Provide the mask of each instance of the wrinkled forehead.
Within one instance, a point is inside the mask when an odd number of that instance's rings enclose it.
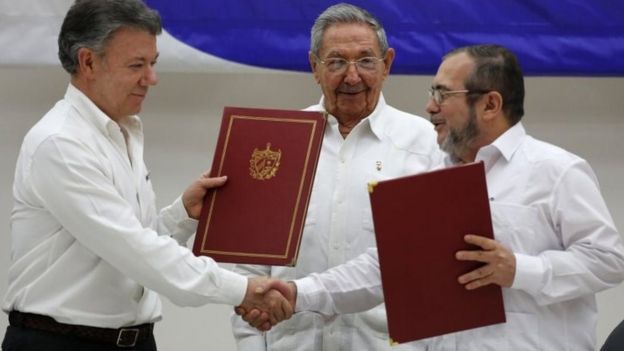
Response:
[[[342,51],[353,51],[372,54],[380,54],[379,42],[376,33],[369,25],[362,23],[338,23],[327,27],[324,33],[321,41],[320,52],[326,55]]]

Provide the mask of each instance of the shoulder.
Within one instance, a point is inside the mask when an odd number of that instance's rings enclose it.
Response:
[[[23,140],[21,154],[27,157],[34,157],[36,153],[40,157],[62,146],[71,148],[74,145],[92,143],[94,139],[92,133],[93,128],[89,127],[87,122],[79,116],[78,112],[70,104],[63,100],[60,100],[28,131]]]
[[[558,146],[545,141],[539,140],[527,135],[527,136],[522,146],[522,150],[528,161],[534,164],[549,164],[560,167],[582,160],[582,158],[575,154]]]
[[[545,179],[551,178],[555,182],[573,169],[583,170],[584,173],[593,173],[589,164],[586,160],[575,154],[556,145],[528,136],[524,140],[521,151],[524,157],[531,167],[536,177],[542,177]]]
[[[383,112],[384,136],[398,147],[404,148],[416,153],[430,153],[439,148],[436,141],[437,135],[432,124],[426,119],[420,116],[408,113],[387,105]]]
[[[426,118],[400,110],[391,106],[387,105],[383,111],[383,123],[387,126],[386,130],[390,133],[397,134],[415,134],[413,133],[429,135],[435,135],[435,131],[432,124]],[[410,128],[407,130],[404,128]]]

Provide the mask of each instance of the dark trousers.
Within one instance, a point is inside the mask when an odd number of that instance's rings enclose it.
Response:
[[[624,321],[622,321],[610,334],[604,344],[600,350],[603,351],[619,351],[624,350]]]
[[[97,343],[69,336],[20,327],[8,326],[6,332],[2,345],[2,351],[112,351],[116,350],[135,351],[157,351],[156,345],[153,335],[142,343],[138,343],[133,347],[121,348],[111,345]]]

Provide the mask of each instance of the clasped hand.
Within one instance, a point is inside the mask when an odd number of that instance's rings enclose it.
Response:
[[[294,310],[296,294],[292,286],[281,280],[264,277],[255,277],[249,279],[247,291],[243,303],[235,308],[236,313],[242,316],[244,320],[254,327],[261,331],[266,331],[278,323],[291,317]]]

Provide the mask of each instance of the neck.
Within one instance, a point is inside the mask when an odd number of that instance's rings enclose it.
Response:
[[[460,156],[454,161],[459,161],[459,163],[470,163],[475,161],[476,156],[478,149],[476,150],[469,150]]]
[[[357,126],[357,121],[355,124],[351,125],[345,125],[339,122],[338,129],[343,138],[346,138],[347,136],[355,126],[356,124]]]
[[[363,118],[364,117],[336,117],[338,123],[338,127],[339,131],[343,137],[344,139],[348,135]]]
[[[121,120],[129,116],[118,116],[113,114],[108,110],[103,107],[104,106],[98,98],[99,98],[98,92],[96,87],[84,78],[74,75],[71,80],[72,85],[79,90],[108,117],[119,124]]]

